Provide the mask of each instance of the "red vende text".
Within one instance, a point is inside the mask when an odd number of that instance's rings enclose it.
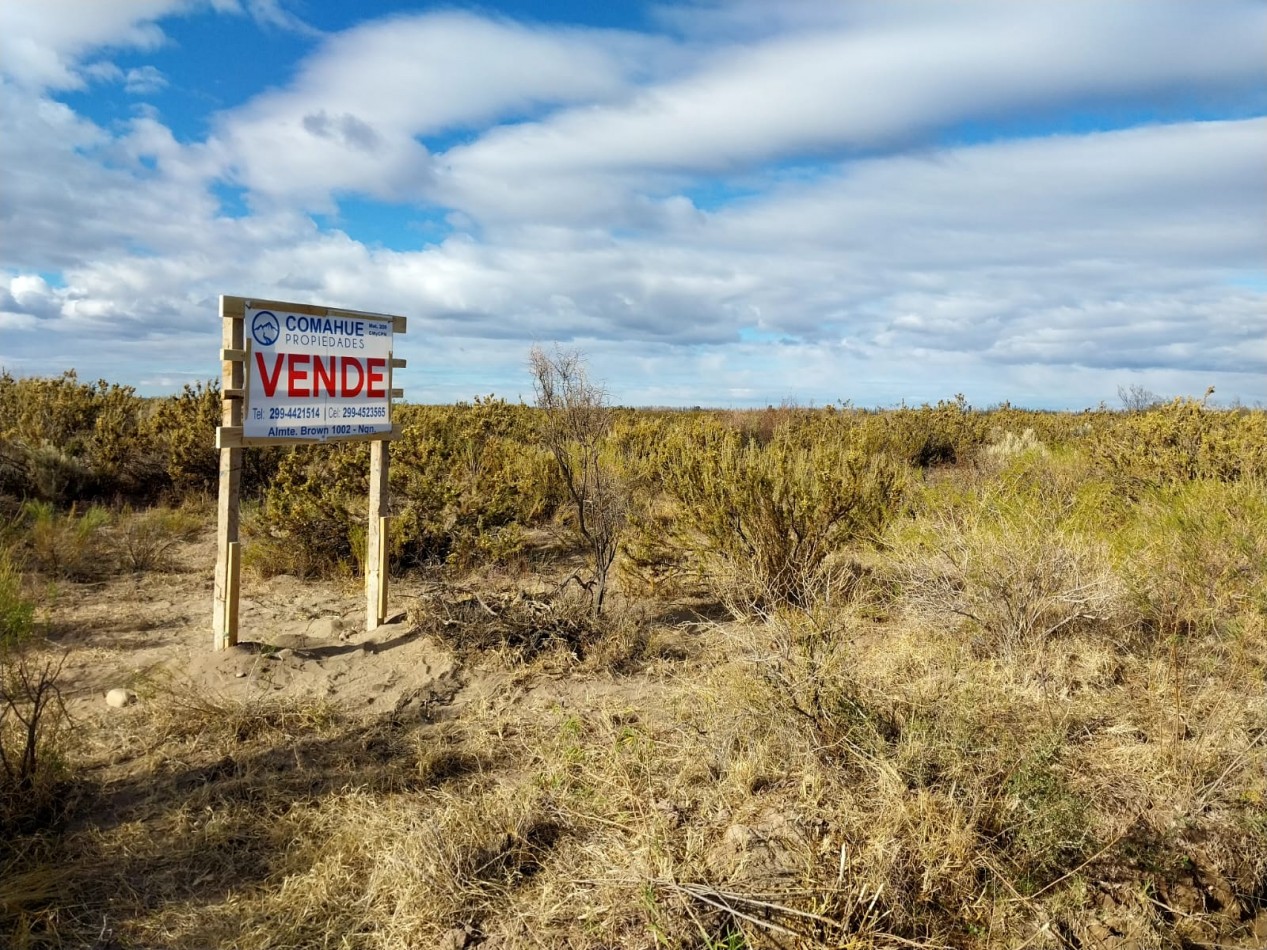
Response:
[[[332,355],[327,357],[309,354],[276,354],[272,359],[271,373],[263,354],[256,352],[255,357],[265,397],[274,398],[285,366],[285,393],[289,398],[319,397],[324,396],[349,398],[363,395],[368,398],[386,398],[386,360],[382,358],[365,358]]]

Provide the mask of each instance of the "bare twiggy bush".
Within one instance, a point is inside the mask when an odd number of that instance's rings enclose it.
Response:
[[[59,687],[59,678],[65,662],[65,654],[42,658],[36,656],[29,643],[12,639],[0,642],[0,830],[8,832],[47,820],[54,810],[57,786],[66,776],[64,757],[69,720]]]
[[[1139,413],[1164,404],[1165,400],[1156,393],[1139,384],[1132,384],[1128,386],[1117,386],[1117,395],[1125,411]]]
[[[1096,626],[1112,637],[1121,633],[1111,622],[1123,616],[1125,595],[1111,567],[1108,545],[1095,539],[1058,530],[1037,513],[1022,511],[1005,514],[986,510],[958,518],[942,515],[929,518],[922,540],[895,548],[895,564],[907,604],[924,613],[956,616],[972,622],[981,652],[1008,656],[1041,649],[1055,634]]]
[[[629,515],[629,492],[610,452],[611,414],[604,389],[590,380],[582,355],[557,349],[552,356],[535,346],[529,355],[537,406],[544,411],[544,438],[558,466],[572,504],[578,532],[586,547],[592,576],[594,613],[601,614],[607,590],[609,576]]]
[[[545,651],[561,649],[580,659],[603,634],[605,621],[592,615],[592,607],[567,591],[560,591],[558,596],[529,596],[521,592],[501,593],[483,592],[467,587],[447,586],[424,596],[411,615],[414,621],[460,652],[498,650],[520,663],[530,661]]]

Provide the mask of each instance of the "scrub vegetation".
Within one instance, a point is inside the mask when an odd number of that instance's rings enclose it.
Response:
[[[141,703],[90,719],[67,708],[61,671],[70,641],[58,624],[60,605],[187,564],[189,550],[213,530],[219,393],[214,384],[155,401],[102,381],[0,378],[0,944],[17,947],[160,947],[985,948],[1257,947],[1267,933],[1267,412],[1134,395],[1126,411],[1051,413],[952,401],[897,409],[631,410],[610,406],[575,354],[534,353],[537,406],[481,397],[462,405],[397,407],[404,438],[392,446],[390,548],[406,632],[448,651],[458,672],[450,690],[402,692],[392,708],[371,714],[318,692],[195,692],[157,675],[135,682]],[[361,572],[368,451],[362,444],[245,452],[245,553],[254,578],[286,574],[334,590]]]

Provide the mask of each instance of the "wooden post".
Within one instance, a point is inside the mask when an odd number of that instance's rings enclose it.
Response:
[[[367,545],[365,561],[367,610],[367,631],[372,631],[384,622],[386,617],[388,579],[387,560],[387,515],[389,462],[389,441],[377,440],[370,443],[369,505],[367,531]]]
[[[380,540],[378,565],[379,571],[379,579],[377,605],[378,622],[380,625],[386,621],[388,600],[389,582],[389,552],[388,517],[381,517],[379,521],[379,536]]]
[[[238,447],[220,447],[217,550],[214,586],[213,615],[214,646],[218,650],[236,645],[238,639],[240,482],[242,449]],[[243,361],[223,359],[222,364],[222,426],[239,428],[243,423],[243,406],[241,395],[244,384],[245,369]],[[225,350],[242,351],[244,347],[244,309],[240,300],[229,303],[223,295],[220,299],[223,345]]]
[[[226,641],[225,646],[236,645],[239,628],[240,583],[241,569],[241,544],[235,541],[228,544],[226,583]]]

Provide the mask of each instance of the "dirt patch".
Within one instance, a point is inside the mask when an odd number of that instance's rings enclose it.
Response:
[[[213,651],[210,624],[214,541],[207,536],[176,551],[174,571],[125,576],[97,584],[67,584],[60,588],[45,618],[53,643],[68,651],[63,690],[73,715],[95,714],[112,688],[136,690],[143,704],[161,688],[184,689],[239,699],[262,693],[329,698],[350,709],[377,712],[392,708],[402,694],[430,691],[451,695],[458,685],[458,664],[452,652],[405,620],[405,610],[396,611],[388,624],[366,634],[363,592],[356,583],[307,582],[288,575],[244,580],[241,607],[241,643],[225,651]],[[419,591],[403,584],[396,592],[399,602],[414,602]]]

